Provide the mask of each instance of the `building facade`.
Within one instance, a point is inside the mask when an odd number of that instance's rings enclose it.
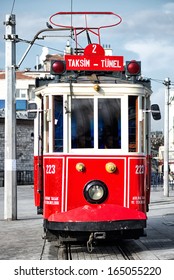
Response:
[[[27,101],[34,98],[35,78],[34,76],[28,75],[24,72],[17,72],[16,75],[16,139],[17,145],[16,149],[17,179],[18,184],[24,184],[33,183],[33,137],[34,125],[33,120],[29,120],[27,117]],[[5,74],[3,70],[0,74],[0,187],[4,186],[4,152],[5,146],[4,148],[5,142],[4,136],[5,126],[5,95],[6,93]]]
[[[40,69],[38,66],[36,71],[31,71],[29,68],[24,71],[16,71],[16,129],[16,138],[17,144],[16,151],[17,178],[18,184],[33,183],[33,158],[34,148],[33,144],[34,136],[34,121],[27,118],[27,105],[28,101],[34,100],[35,94],[35,78],[41,78],[50,77],[50,60],[62,60],[64,57],[57,55],[46,55]],[[0,71],[0,188],[4,183],[4,146],[5,116],[6,83],[5,76],[5,71]]]

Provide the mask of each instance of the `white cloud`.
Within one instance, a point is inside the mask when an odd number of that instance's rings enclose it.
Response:
[[[164,11],[167,15],[168,14],[174,13],[174,3],[173,2],[169,2],[165,4],[164,4],[163,8],[164,6]]]
[[[138,55],[138,59],[142,60],[143,65],[143,69],[145,72],[152,71],[165,71],[172,67],[170,65],[174,65],[174,49],[173,45],[171,45],[169,41],[151,40],[146,39],[144,40],[139,40],[127,42],[124,47],[125,47],[125,49],[135,53]]]
[[[161,6],[161,5],[152,6],[150,10],[148,6],[145,10],[134,11],[136,12],[129,14],[125,15],[125,18],[119,32],[124,32],[125,35],[129,40],[131,36],[137,39],[138,38],[147,38],[145,37],[152,38],[157,40],[160,38],[171,38],[171,36],[174,36],[174,3],[168,3],[166,4]]]

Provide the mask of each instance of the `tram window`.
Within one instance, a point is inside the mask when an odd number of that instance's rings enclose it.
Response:
[[[101,98],[103,99],[98,99],[98,145],[99,149],[120,149],[121,147],[121,100],[117,98],[118,99],[112,98]]]
[[[80,99],[76,98],[78,99],[72,99],[71,118],[71,144],[72,148],[93,148],[94,146],[94,108],[93,99],[88,98],[90,99],[85,98]]]
[[[138,148],[137,137],[137,113],[138,107],[137,109],[138,100],[137,96],[129,96],[128,103],[128,109],[129,127],[129,152],[136,152]]]
[[[63,152],[63,97],[61,96],[55,96],[54,99],[54,152]]]

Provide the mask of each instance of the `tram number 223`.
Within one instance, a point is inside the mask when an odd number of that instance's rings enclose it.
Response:
[[[55,165],[46,165],[46,174],[55,174],[56,168],[55,170]]]
[[[144,165],[136,165],[135,168],[135,174],[144,174]]]

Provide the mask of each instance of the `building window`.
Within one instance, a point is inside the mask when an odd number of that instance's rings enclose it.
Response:
[[[27,99],[27,95],[28,91],[27,89],[16,89],[16,98],[25,99]]]

